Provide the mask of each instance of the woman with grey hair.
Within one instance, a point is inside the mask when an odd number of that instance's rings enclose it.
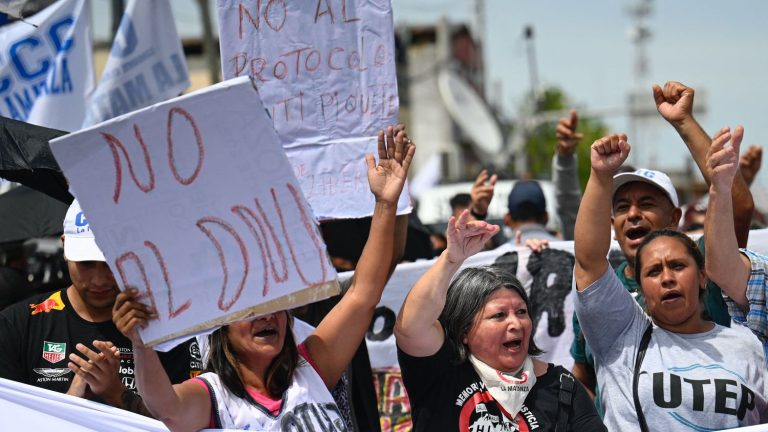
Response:
[[[404,383],[410,399],[415,431],[471,431],[488,430],[499,431],[536,430],[579,431],[605,430],[592,402],[583,387],[562,367],[544,363],[531,357],[541,353],[532,340],[532,325],[527,294],[515,276],[503,268],[494,266],[464,269],[452,283],[452,278],[466,259],[480,251],[487,240],[498,232],[499,227],[482,221],[470,221],[466,210],[457,218],[453,217],[449,220],[447,232],[448,246],[435,263],[416,283],[401,308],[395,327],[399,359]]]

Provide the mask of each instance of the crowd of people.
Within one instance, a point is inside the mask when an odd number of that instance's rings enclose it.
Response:
[[[768,350],[768,257],[746,249],[755,207],[748,187],[760,167],[761,149],[752,147],[740,155],[743,127],[723,128],[711,138],[693,117],[694,90],[680,83],[670,82],[651,91],[660,115],[677,131],[708,186],[708,198],[684,207],[670,178],[661,171],[626,166],[632,138],[614,133],[594,141],[590,149],[590,175],[582,196],[577,175],[576,149],[582,139],[575,110],[559,122],[552,171],[560,233],[550,232],[545,195],[536,180],[518,180],[508,196],[505,223],[515,234],[508,242],[540,254],[552,240],[574,240],[573,282],[575,305],[571,369],[542,361],[535,339],[529,294],[514,273],[502,266],[465,267],[466,259],[493,246],[501,228],[485,221],[498,176],[485,170],[479,173],[470,192],[454,198],[446,232],[431,239],[441,249],[428,270],[415,283],[399,311],[394,330],[403,381],[410,400],[414,431],[533,431],[718,430],[768,422],[767,354]],[[379,423],[361,389],[371,387],[363,339],[392,272],[404,256],[410,233],[421,229],[395,213],[416,148],[401,124],[378,132],[378,156],[367,155],[368,183],[375,200],[372,218],[353,226],[324,223],[323,231],[334,266],[355,272],[342,295],[321,306],[275,312],[226,325],[211,333],[202,345],[193,338],[164,354],[144,345],[138,331],[158,315],[131,287],[121,292],[76,200],[64,219],[62,242],[72,285],[16,303],[1,311],[0,377],[100,402],[158,419],[172,430],[231,429],[266,430],[375,430]],[[352,230],[367,231],[366,239],[351,247],[338,236]],[[608,258],[612,238],[617,241],[623,256],[616,264]],[[685,231],[704,232],[694,241]]]

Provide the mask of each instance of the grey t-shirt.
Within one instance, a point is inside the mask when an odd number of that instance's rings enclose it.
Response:
[[[764,356],[760,342],[747,332],[716,325],[711,331],[695,334],[680,334],[667,331],[655,325],[642,365],[638,388],[640,403],[650,431],[705,430],[718,430],[768,422],[768,403],[766,399]],[[578,295],[575,307],[583,332],[593,352],[598,383],[601,388],[601,400],[605,413],[604,421],[610,431],[640,430],[634,406],[632,381],[637,348],[650,319],[633,299],[609,266],[603,276]]]

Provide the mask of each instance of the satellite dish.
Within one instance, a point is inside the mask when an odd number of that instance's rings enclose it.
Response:
[[[499,127],[485,102],[467,82],[453,71],[445,69],[438,74],[438,89],[444,103],[451,117],[474,143],[477,149],[486,160],[493,161],[497,159],[502,150],[503,144],[503,138]]]

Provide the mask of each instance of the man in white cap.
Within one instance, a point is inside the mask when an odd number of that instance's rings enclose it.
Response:
[[[0,314],[0,377],[101,402],[145,415],[149,415],[135,391],[132,345],[117,329],[112,321],[112,309],[119,290],[113,275],[109,268],[78,202],[74,201],[66,214],[62,239],[72,285],[65,289],[33,297],[9,307]],[[173,382],[181,382],[200,373],[202,365],[198,343],[192,339],[162,356],[164,366]]]
[[[615,237],[626,259],[616,270],[617,275],[627,289],[643,307],[644,301],[634,277],[635,252],[645,236],[653,231],[666,228],[677,229],[682,213],[677,193],[669,177],[662,172],[646,169],[639,169],[633,172],[619,173],[614,176],[612,199],[612,223]],[[711,174],[707,168],[707,156],[712,140],[693,117],[693,106],[694,90],[677,82],[667,82],[664,87],[654,86],[653,93],[659,114],[674,127],[687,146],[708,185],[711,183]],[[733,198],[733,219],[739,244],[744,248],[746,244],[754,205],[751,194],[743,179],[738,174],[731,191]],[[573,326],[575,337],[570,351],[574,359],[573,374],[591,391],[595,391],[596,385],[591,351],[586,343],[574,315]],[[708,281],[703,300],[708,319],[725,326],[730,326],[730,317],[719,287]],[[698,246],[704,252],[704,239],[700,238]]]

